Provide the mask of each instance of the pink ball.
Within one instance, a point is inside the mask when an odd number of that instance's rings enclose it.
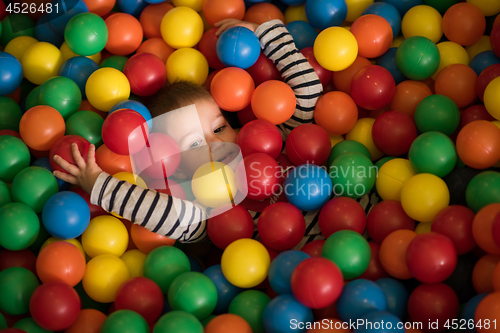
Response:
[[[361,234],[363,234],[366,227],[366,213],[362,206],[354,199],[346,197],[336,197],[327,202],[320,211],[318,224],[320,228],[322,235],[326,238],[338,231],[343,230],[352,230]]]
[[[163,179],[172,175],[179,167],[181,160],[181,154],[179,146],[174,139],[167,135],[162,133],[152,133],[148,139],[148,145],[133,156],[134,163],[137,169],[136,174],[144,173],[148,177],[156,179]]]
[[[291,162],[296,166],[309,163],[321,166],[327,161],[331,150],[331,142],[328,133],[320,126],[313,124],[304,124],[297,127],[290,132],[286,141],[286,152]]]
[[[132,155],[137,153],[145,147],[149,134],[149,128],[144,118],[137,112],[130,109],[120,109],[109,114],[104,121],[102,128],[102,138],[108,149],[117,154],[122,155]]]
[[[267,154],[273,158],[276,159],[281,152],[283,143],[281,134],[275,125],[265,120],[258,119],[249,122],[241,128],[238,134],[237,143],[241,150],[243,157],[255,153],[263,153]]]
[[[123,72],[129,81],[131,89],[131,92],[139,96],[150,96],[156,93],[160,89],[162,88],[167,78],[166,66],[160,58],[150,53],[140,53],[132,56],[125,64]]]

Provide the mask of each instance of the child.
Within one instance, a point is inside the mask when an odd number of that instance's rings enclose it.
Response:
[[[115,178],[103,172],[95,163],[94,146],[90,148],[87,162],[80,156],[77,146],[72,146],[77,166],[72,165],[58,156],[54,157],[55,161],[70,173],[66,174],[55,171],[55,175],[63,180],[80,186],[91,195],[91,203],[96,204],[152,231],[183,242],[194,242],[207,240],[206,224],[207,212],[196,204],[151,190],[146,190]],[[186,83],[176,83],[156,94],[149,106],[153,119],[167,114],[173,110],[177,110],[167,123],[160,123],[161,130],[172,137],[179,145],[182,153],[180,170],[190,177],[201,163],[195,148],[208,142],[213,156],[218,144],[230,143],[235,144],[237,135],[222,115],[220,109],[211,96],[204,88]],[[245,26],[256,33],[264,53],[275,65],[282,75],[283,79],[293,90],[296,96],[296,109],[292,117],[279,127],[284,139],[291,130],[301,124],[312,123],[315,105],[322,92],[322,86],[314,70],[305,58],[296,48],[292,38],[281,21],[273,20],[260,25],[229,19],[215,24],[220,27],[218,34],[233,26]],[[322,239],[318,225],[319,211],[303,212],[306,222],[305,238],[295,247],[299,249],[312,240]],[[263,208],[278,199],[274,197],[266,200],[245,205],[246,201],[242,203],[245,208],[250,208],[255,224]],[[189,112],[182,113],[176,109],[195,104],[201,126],[194,126]],[[377,203],[377,197],[368,194],[358,200],[368,213],[370,206]],[[218,156],[225,160],[228,155]]]

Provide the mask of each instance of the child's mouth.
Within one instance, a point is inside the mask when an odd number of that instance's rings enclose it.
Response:
[[[223,156],[219,159],[218,158],[217,162],[222,162],[229,158],[232,154],[232,152],[228,153]]]

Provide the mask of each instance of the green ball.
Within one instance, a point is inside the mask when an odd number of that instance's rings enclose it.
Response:
[[[204,319],[200,321],[204,328],[205,327],[206,327],[211,320],[217,317],[218,316],[211,314],[213,315],[210,315]]]
[[[0,138],[0,180],[7,182],[11,182],[20,171],[26,168],[30,165],[31,156],[28,148],[22,140],[16,137],[9,135],[2,135]]]
[[[361,143],[353,140],[345,140],[338,143],[332,148],[329,156],[327,162],[327,166],[330,166],[337,157],[345,153],[355,152],[360,153],[366,156],[371,160],[371,155],[367,147]]]
[[[215,285],[209,277],[199,272],[188,272],[178,276],[172,283],[168,291],[168,300],[170,307],[174,310],[181,310],[192,314],[199,319],[203,319],[212,313],[216,306],[218,297]]]
[[[14,203],[9,203],[0,208],[0,246],[12,251],[17,251],[25,249],[32,245],[35,241],[38,235],[40,227],[40,222],[36,213],[29,207],[23,203],[13,202]]]
[[[122,72],[125,65],[125,64],[128,60],[128,58],[124,56],[118,56],[114,55],[116,56],[111,56],[103,60],[100,64],[100,68],[102,68],[109,67],[114,68]]]
[[[363,236],[356,232],[349,230],[342,230],[331,235],[325,242],[322,249],[322,256],[330,260],[336,264],[342,273],[345,280],[350,280],[358,277],[364,273],[370,263],[371,255],[371,250],[367,240]]]
[[[69,21],[65,28],[64,35],[65,41],[70,50],[81,56],[91,56],[103,50],[108,40],[108,29],[103,19],[98,15],[91,13],[80,13],[69,20]]]
[[[172,282],[178,276],[191,270],[191,266],[188,257],[178,248],[171,246],[161,246],[151,251],[147,256],[144,262],[143,269],[144,277],[151,279],[159,285],[163,293],[166,295]]]
[[[345,153],[336,158],[331,165],[329,170],[329,174],[332,180],[333,188],[333,193],[338,196],[343,196],[350,197],[355,199],[363,196],[367,193],[374,187],[377,175],[377,171],[372,163],[371,159],[362,154],[354,152]]]
[[[6,328],[8,328],[7,322],[6,321],[3,315],[0,312],[0,330],[2,330]],[[1,24],[0,26],[1,27]],[[0,29],[1,31],[1,28]]]
[[[433,7],[443,15],[450,7],[458,3],[460,1],[458,0],[423,0],[423,4],[426,5]]]
[[[49,79],[42,84],[38,92],[38,103],[41,105],[47,105],[56,109],[63,117],[66,120],[79,109],[82,101],[82,97],[81,92],[77,84],[72,80],[63,76],[57,76]]]
[[[19,132],[19,123],[22,116],[22,112],[20,107],[15,101],[8,97],[4,96],[0,96],[0,130],[7,129],[13,130]]]
[[[431,131],[435,131],[443,133],[449,136],[453,134],[458,127],[460,122],[460,112],[455,102],[448,97],[443,95],[439,95],[431,95],[423,99],[418,105],[415,111],[414,117],[415,123],[419,131],[423,133]]]
[[[418,136],[411,145],[409,152],[409,160],[413,169],[417,173],[431,173],[441,178],[447,175],[455,168],[457,161],[457,155],[454,143],[449,137],[442,133],[438,132],[427,132]]]
[[[38,94],[41,86],[37,86],[30,91],[26,98],[25,105],[25,109],[28,110],[35,106],[39,105],[38,100]]]
[[[104,120],[101,116],[94,112],[90,111],[78,111],[69,117],[66,123],[66,135],[78,135],[88,140],[92,144],[99,146],[102,144],[102,138],[101,133],[102,127]]]
[[[100,330],[100,333],[122,333],[126,332],[135,333],[149,333],[149,327],[145,319],[139,314],[131,310],[118,310],[109,315],[103,323]]]
[[[14,323],[13,328],[17,328],[22,330],[27,333],[51,333],[52,331],[47,330],[41,327],[35,322],[33,318],[30,317],[22,319],[15,324]]]
[[[204,327],[200,321],[193,315],[189,313],[182,311],[171,311],[160,317],[155,326],[154,327],[153,333],[169,333],[173,332],[192,333],[204,333]]]
[[[432,76],[438,69],[440,61],[440,54],[436,44],[426,37],[418,36],[414,36],[404,40],[397,49],[396,56],[396,64],[399,70],[408,78],[414,80],[423,80]]]
[[[58,192],[58,185],[56,177],[51,172],[44,168],[36,166],[32,166],[22,170],[17,174],[12,183],[12,196],[15,201],[25,203],[37,213],[41,213],[45,203],[50,197]]]
[[[21,267],[10,267],[0,272],[0,309],[6,313],[12,315],[20,315],[29,313],[29,302],[32,294],[39,285],[39,282],[37,278],[32,272],[25,268]]]
[[[35,22],[28,15],[19,13],[12,13],[5,17],[2,21],[2,32],[0,40],[0,44],[5,47],[11,40],[17,37],[23,36],[27,36],[35,38]]]
[[[267,305],[272,300],[269,296],[262,292],[257,290],[247,290],[237,295],[231,302],[228,309],[228,313],[237,314],[248,322],[252,329],[253,333],[265,333],[262,319],[263,313]]]
[[[484,171],[473,177],[467,186],[465,195],[466,197],[467,206],[476,213],[481,209],[486,206],[493,203],[500,203],[500,172],[492,171]]]
[[[7,204],[12,202],[13,201],[10,187],[4,181],[0,180],[0,208]]]

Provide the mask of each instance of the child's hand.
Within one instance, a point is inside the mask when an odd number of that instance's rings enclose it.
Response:
[[[214,27],[219,27],[218,31],[216,32],[216,36],[218,36],[224,32],[226,30],[230,28],[239,26],[244,27],[250,29],[253,33],[257,29],[259,25],[254,23],[239,20],[235,19],[224,19],[214,24]]]
[[[95,145],[90,145],[88,153],[87,162],[82,157],[77,145],[73,143],[71,147],[73,155],[76,165],[71,164],[60,156],[56,155],[54,157],[54,161],[70,174],[68,174],[58,171],[54,171],[54,175],[64,181],[75,185],[79,185],[86,193],[90,195],[95,182],[102,170],[95,161]]]

